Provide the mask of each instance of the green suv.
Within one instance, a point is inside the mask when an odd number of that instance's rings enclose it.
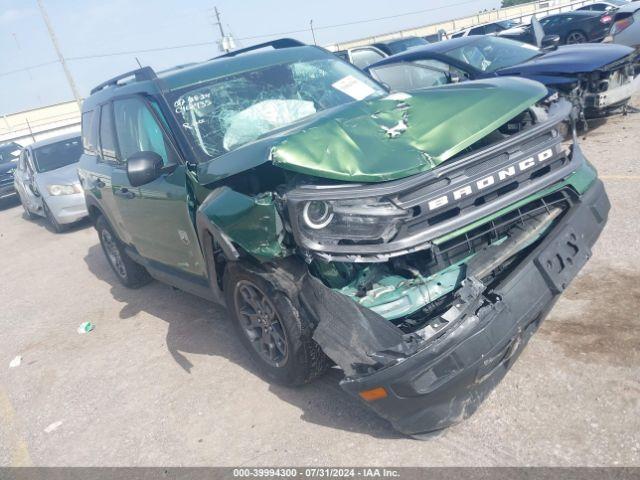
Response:
[[[443,428],[471,414],[507,371],[557,299],[586,261],[607,219],[609,203],[601,182],[569,133],[571,106],[534,81],[512,78],[482,80],[405,93],[391,93],[351,65],[319,48],[284,39],[241,50],[207,61],[156,73],[147,66],[98,85],[83,103],[82,128],[84,151],[78,168],[89,211],[109,263],[122,284],[136,288],[153,278],[227,306],[233,325],[261,372],[272,381],[293,385],[308,382],[334,364],[344,370],[343,389],[361,399],[401,431],[413,436]]]

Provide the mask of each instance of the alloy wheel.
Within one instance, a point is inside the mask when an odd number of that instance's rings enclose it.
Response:
[[[123,278],[127,278],[127,272],[118,247],[115,242],[114,238],[108,230],[104,229],[101,232],[101,239],[108,259],[114,269],[119,276]]]
[[[238,313],[242,329],[253,347],[263,360],[271,366],[280,367],[285,364],[288,356],[287,339],[286,334],[279,316],[273,303],[258,286],[247,280],[242,280],[236,285],[234,295],[235,308]]]
[[[574,44],[585,43],[587,40],[586,36],[583,33],[579,32],[572,32],[567,36],[566,43],[569,44]]]

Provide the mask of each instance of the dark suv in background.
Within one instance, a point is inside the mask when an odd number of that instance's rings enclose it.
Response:
[[[564,289],[590,257],[590,250],[606,222],[609,204],[601,182],[575,142],[565,136],[571,105],[551,98],[542,83],[516,78],[497,78],[393,95],[365,74],[321,48],[285,39],[234,52],[213,60],[156,74],[148,67],[116,77],[95,88],[83,104],[82,125],[84,152],[78,165],[88,208],[110,266],[124,286],[139,287],[152,277],[227,306],[233,327],[262,373],[272,381],[295,385],[310,381],[334,362],[345,372],[340,385],[409,435],[444,428],[470,415],[510,367]]]
[[[0,200],[9,197],[15,197],[17,193],[14,187],[14,173],[22,147],[18,144],[14,142],[11,142],[0,145]]]

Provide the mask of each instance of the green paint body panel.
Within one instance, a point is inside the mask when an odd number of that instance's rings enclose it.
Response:
[[[410,96],[396,95],[353,103],[339,111],[335,116],[323,118],[288,136],[274,146],[270,157],[274,164],[297,172],[338,180],[364,182],[377,182],[397,179],[430,170],[467,148],[545,96],[548,91],[540,84],[522,79],[509,78],[470,82],[414,92]]]
[[[394,180],[430,170],[472,145],[545,96],[548,90],[541,84],[524,79],[500,78],[451,85],[414,92],[410,95],[396,94],[347,104],[315,115],[213,159],[198,165],[198,179],[204,185],[270,161],[275,165],[296,172],[334,180],[358,182],[378,182]]]
[[[262,260],[270,260],[285,256],[286,252],[282,245],[282,241],[284,233],[281,219],[273,202],[273,197],[269,194],[255,197],[251,197],[237,192],[227,187],[221,187],[212,193],[203,211],[216,227],[236,244],[254,256]]]

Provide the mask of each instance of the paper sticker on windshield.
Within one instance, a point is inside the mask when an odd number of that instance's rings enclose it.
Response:
[[[376,91],[373,88],[360,80],[350,75],[339,80],[332,84],[332,87],[348,95],[356,100],[362,100]]]

